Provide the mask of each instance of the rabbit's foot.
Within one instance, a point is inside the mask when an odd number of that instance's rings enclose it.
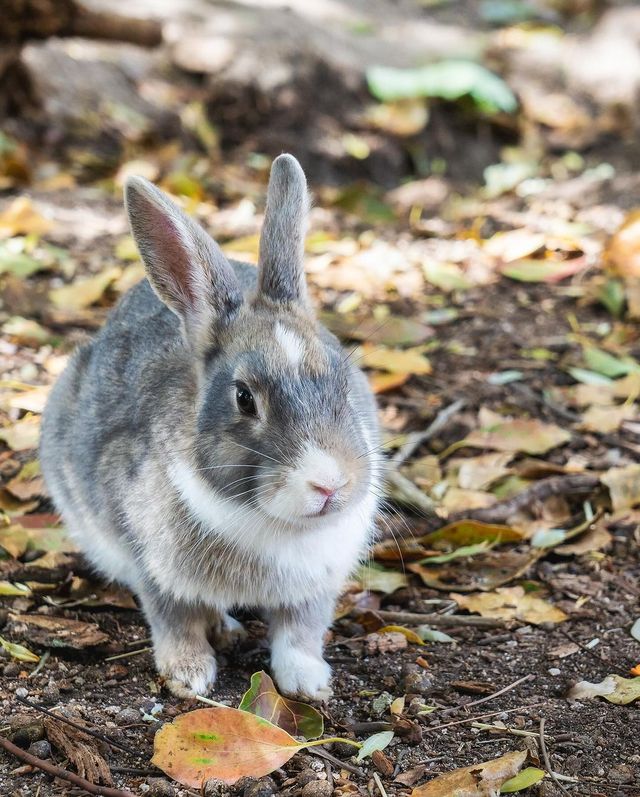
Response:
[[[323,659],[300,649],[291,648],[274,651],[272,655],[272,669],[276,680],[281,690],[289,695],[324,702],[330,698],[333,693],[329,685],[331,676],[331,668]]]
[[[225,613],[224,615],[218,615],[212,625],[210,633],[213,642],[216,649],[228,649],[246,637],[247,633],[243,625],[237,620],[230,615]]]
[[[215,682],[217,671],[216,660],[213,651],[209,645],[192,645],[188,641],[180,642],[173,640],[171,644],[162,644],[155,654],[158,671],[165,680],[165,684],[171,693],[182,698],[189,698],[198,695],[206,695],[210,690]]]

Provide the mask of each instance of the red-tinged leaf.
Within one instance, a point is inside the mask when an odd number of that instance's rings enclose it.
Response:
[[[278,692],[272,679],[263,671],[252,674],[250,687],[244,695],[240,704],[239,709],[263,718],[276,725],[294,736],[301,736],[306,739],[311,739],[321,736],[324,728],[323,717],[313,706],[281,696]]]
[[[152,763],[176,781],[189,788],[199,789],[207,779],[214,778],[230,785],[243,777],[260,778],[280,767],[305,745],[298,742],[285,731],[261,717],[232,708],[214,707],[187,712],[165,725],[156,733]]]

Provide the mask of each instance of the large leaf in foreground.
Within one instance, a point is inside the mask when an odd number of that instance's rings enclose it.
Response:
[[[323,717],[313,706],[281,696],[278,692],[273,681],[267,673],[260,671],[252,675],[250,687],[244,695],[240,704],[239,709],[263,718],[283,729],[294,736],[301,736],[308,740],[321,736],[324,728]]]
[[[261,717],[231,708],[214,707],[192,711],[177,717],[174,721],[163,726],[155,736],[152,763],[181,784],[198,790],[207,779],[213,778],[231,785],[244,776],[259,778],[268,774],[285,763],[305,745],[298,742],[285,731]]]
[[[493,760],[459,769],[449,772],[413,789],[410,797],[488,797],[499,794],[501,785],[513,778],[522,767],[527,756],[527,752],[511,752]]]

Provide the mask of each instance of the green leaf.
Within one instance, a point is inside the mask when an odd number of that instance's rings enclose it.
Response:
[[[574,367],[567,369],[569,374],[578,382],[588,385],[609,385],[613,384],[613,380],[608,377],[594,371]]]
[[[545,771],[535,767],[527,767],[514,777],[502,784],[500,794],[517,792],[536,784],[542,780],[547,775]]]
[[[419,564],[429,564],[444,563],[459,558],[471,556],[484,552],[490,547],[489,542],[485,540],[480,542],[466,546],[462,546],[450,552],[443,554],[429,557],[419,560]]]
[[[456,100],[469,95],[480,109],[490,115],[501,111],[512,113],[516,111],[518,104],[513,92],[502,79],[479,64],[472,61],[450,59],[413,69],[401,69],[379,66],[371,67],[367,72],[367,79],[370,92],[380,101],[390,101],[420,97],[434,97],[450,100]]]
[[[485,541],[490,543],[509,542],[516,542],[522,539],[522,534],[509,526],[485,523],[471,519],[462,519],[449,524],[420,538],[420,542],[427,547],[431,547],[443,542],[447,542],[455,546],[471,545]]]
[[[5,273],[10,273],[15,276],[21,278],[25,278],[45,269],[44,265],[30,255],[20,252],[12,252],[3,246],[0,250],[0,274]]]
[[[455,643],[456,641],[454,638],[443,632],[431,628],[427,625],[421,625],[416,629],[416,633],[426,642],[427,641],[441,643]]]
[[[270,676],[263,671],[252,674],[250,687],[242,698],[239,709],[263,718],[276,725],[294,736],[301,736],[308,740],[322,735],[324,727],[322,715],[313,706],[283,697],[278,692]]]
[[[615,279],[609,279],[600,290],[597,297],[604,307],[616,318],[621,318],[625,303],[625,289],[622,281]]]
[[[32,652],[27,648],[19,644],[11,643],[0,636],[0,646],[12,657],[22,662],[35,663],[39,662],[40,658],[38,655]]]
[[[534,283],[545,282],[566,270],[566,264],[560,261],[527,259],[523,259],[506,265],[501,268],[501,273],[505,276],[517,281]]]
[[[566,531],[559,529],[540,529],[534,533],[531,539],[531,546],[535,548],[546,548],[553,547],[565,541],[567,535]]]
[[[495,372],[489,375],[487,379],[487,382],[492,385],[504,385],[519,381],[523,378],[523,372],[521,371],[512,369],[499,372]]]
[[[7,597],[21,596],[24,597],[32,594],[31,588],[25,584],[9,582],[10,581],[0,581],[0,596]]]
[[[356,574],[356,577],[364,589],[390,594],[403,587],[408,586],[408,579],[404,573],[399,572],[387,569],[375,563],[367,565],[361,565]]]
[[[373,752],[385,749],[394,737],[393,731],[382,731],[367,738],[363,743],[359,751],[358,750],[357,760],[361,761],[365,758],[370,756]]]
[[[640,371],[640,365],[634,361],[629,359],[622,360],[603,350],[589,346],[584,348],[584,358],[585,362],[591,370],[611,378],[615,378],[626,375],[632,372],[636,372]]]

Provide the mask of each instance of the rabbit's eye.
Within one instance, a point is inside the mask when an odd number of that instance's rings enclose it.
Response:
[[[257,415],[256,405],[253,397],[249,389],[245,386],[241,385],[236,387],[236,400],[238,408],[244,413],[248,415],[255,416]]]

